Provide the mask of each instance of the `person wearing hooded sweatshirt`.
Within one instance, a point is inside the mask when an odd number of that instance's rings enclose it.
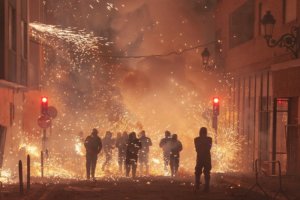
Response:
[[[177,134],[173,134],[172,137],[170,145],[171,146],[170,157],[170,161],[171,175],[172,177],[176,176],[178,171],[180,158],[180,152],[181,152],[183,148],[182,144],[178,139],[178,138]]]
[[[201,174],[204,173],[205,183],[204,192],[208,192],[209,190],[210,176],[210,172],[212,167],[211,162],[211,155],[210,151],[212,146],[212,138],[207,136],[207,128],[203,127],[202,127],[199,132],[199,136],[194,139],[195,148],[197,153],[197,159],[195,169],[195,189],[198,190],[200,186],[200,182]]]
[[[136,173],[138,157],[139,150],[142,148],[142,145],[140,141],[137,137],[135,132],[131,132],[129,135],[127,143],[126,156],[126,161],[125,159],[126,167],[126,176],[129,177],[130,171],[131,169],[132,171],[132,177],[134,178],[136,177]]]
[[[139,139],[142,145],[142,149],[139,152],[139,157],[140,175],[144,174],[143,173],[143,168],[145,165],[146,171],[146,175],[149,175],[149,156],[150,146],[152,146],[152,142],[150,138],[146,136],[146,134],[144,130],[140,132],[140,137]]]
[[[95,180],[95,172],[97,161],[98,154],[99,154],[102,148],[102,143],[100,138],[98,135],[98,130],[94,128],[91,134],[92,135],[87,136],[87,137],[85,140],[84,145],[86,149],[86,171],[88,181],[90,178],[91,175],[92,177],[92,179]]]
[[[165,133],[165,137],[161,139],[159,145],[160,147],[163,151],[164,169],[166,174],[168,172],[168,168],[170,161],[170,149],[171,135],[170,131],[166,130]]]
[[[111,164],[113,151],[115,145],[115,141],[112,137],[112,132],[108,131],[107,131],[105,135],[105,136],[102,141],[104,153],[105,155],[105,161],[102,166],[102,170],[104,171],[108,168],[107,167],[109,168],[110,164]]]

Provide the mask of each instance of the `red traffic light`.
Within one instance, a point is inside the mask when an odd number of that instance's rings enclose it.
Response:
[[[213,114],[214,116],[218,116],[220,111],[220,104],[219,106],[220,101],[218,97],[214,97],[213,100]]]
[[[218,97],[214,97],[213,99],[213,103],[216,104],[220,103],[219,102],[219,98]]]
[[[48,98],[46,97],[42,97],[41,101],[43,102],[41,103],[47,103],[48,102]]]
[[[44,115],[48,115],[48,98],[46,97],[42,97],[41,100],[41,114]]]

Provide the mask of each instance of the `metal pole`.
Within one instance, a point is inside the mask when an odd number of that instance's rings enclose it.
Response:
[[[215,133],[215,144],[217,144],[218,132],[218,128],[216,126]]]
[[[21,195],[22,195],[24,191],[23,182],[23,173],[22,162],[23,161],[19,160],[19,166],[18,164],[19,168],[19,190]]]
[[[298,58],[299,58],[299,54],[298,56],[300,48],[300,27],[297,27],[296,30],[296,48],[295,57]]]
[[[273,160],[272,167],[272,175],[275,175],[276,173],[276,163],[274,163],[276,160],[276,155],[277,147],[276,149],[277,143],[277,138],[276,134],[277,130],[276,131],[277,127],[277,98],[275,98],[273,104],[273,126],[272,143],[272,162]]]
[[[30,165],[30,155],[27,155],[27,189],[29,192],[30,188],[30,178],[31,174]]]
[[[42,142],[42,151],[45,151],[46,147],[46,129],[43,129]]]
[[[41,151],[41,176],[43,179],[44,175],[44,160],[43,151]]]
[[[282,178],[281,165],[280,161],[277,161],[278,165],[279,175],[279,190],[282,192],[283,191],[282,186]]]

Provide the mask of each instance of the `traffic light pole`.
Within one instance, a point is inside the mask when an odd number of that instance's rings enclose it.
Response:
[[[219,130],[215,129],[215,144],[217,144],[218,131]]]
[[[218,127],[217,123],[218,119],[218,116],[215,116],[216,120],[215,133],[215,144],[217,144],[218,134]]]
[[[45,152],[46,148],[46,130],[44,127],[43,131],[42,140],[42,151]]]
[[[220,101],[218,97],[214,97],[213,100],[213,118],[212,116],[213,121],[212,122],[212,126],[215,130],[215,143],[217,144],[218,128],[218,117],[220,110]]]

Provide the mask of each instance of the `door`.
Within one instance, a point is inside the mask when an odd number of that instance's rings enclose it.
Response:
[[[288,127],[289,106],[289,99],[287,98],[276,98],[274,102],[274,107],[273,128],[273,145],[272,160],[275,161],[280,161],[282,169],[282,174],[286,174],[287,172],[287,146],[288,130],[287,125]],[[278,175],[278,165],[274,164],[273,163],[272,172],[273,174],[277,173]]]
[[[6,127],[0,125],[0,168],[2,168],[3,162],[4,151],[5,147],[6,133]]]

